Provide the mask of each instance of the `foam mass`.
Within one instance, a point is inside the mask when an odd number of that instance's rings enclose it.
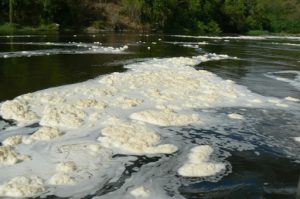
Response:
[[[0,146],[0,165],[13,165],[24,160],[29,159],[30,159],[30,157],[25,155],[20,155],[20,154],[16,152],[14,148],[10,146]]]
[[[120,150],[120,153],[146,154],[165,153],[169,154],[177,151],[177,147],[173,145],[169,144],[164,144],[158,145],[160,138],[159,134],[152,130],[142,125],[138,124],[130,123],[132,124],[121,124],[107,127],[102,130],[102,135],[105,137],[99,137],[98,139],[105,147],[112,148],[116,148]]]
[[[217,163],[210,160],[210,157],[213,152],[213,148],[207,145],[201,145],[203,146],[198,146],[191,149],[190,153],[188,155],[188,160],[183,166],[178,169],[178,173],[182,176],[191,177],[203,177],[210,176],[214,175],[223,170],[224,170],[226,165],[223,163]]]
[[[213,147],[206,144],[193,148],[186,158],[187,150],[193,146],[188,136],[179,130],[175,133],[167,129],[199,125],[212,126],[213,122],[205,113],[197,110],[239,106],[250,107],[272,107],[277,104],[284,108],[292,106],[294,102],[288,100],[266,97],[253,93],[246,88],[238,85],[232,81],[223,79],[210,72],[203,70],[197,70],[193,67],[203,62],[224,59],[234,59],[226,55],[207,54],[191,57],[184,57],[153,59],[126,65],[129,70],[124,73],[114,73],[81,83],[43,90],[38,92],[25,94],[4,102],[0,104],[0,115],[5,119],[15,121],[19,126],[1,133],[0,138],[3,146],[0,146],[0,180],[1,188],[0,195],[10,197],[23,197],[55,195],[61,197],[83,197],[93,193],[102,188],[108,183],[117,181],[125,171],[125,165],[130,165],[140,157],[160,157],[159,165],[164,165],[160,172],[165,172],[160,176],[167,176],[177,171],[180,175],[188,177],[207,177],[218,175],[217,179],[221,179],[227,168],[222,160],[212,159],[214,154]],[[143,173],[143,167],[138,171],[136,181],[132,178],[134,186],[126,187],[130,181],[124,182],[124,188],[126,195],[130,195],[129,190],[142,184],[156,174],[155,165]],[[254,148],[252,146],[247,147],[228,138],[228,143],[216,138],[209,140],[217,146],[222,141],[223,145],[241,150]],[[139,187],[131,196],[143,197],[149,192]],[[234,123],[236,119],[243,119],[238,115],[226,116],[220,120],[231,120],[227,123]],[[164,191],[160,190],[158,194],[163,195]],[[35,123],[31,129],[27,126]]]
[[[20,177],[16,177],[12,179],[8,182],[0,186],[0,195],[6,197],[32,197],[37,196],[45,190],[43,182],[43,180],[38,177],[34,176],[24,177],[26,176],[22,176]]]
[[[178,113],[171,109],[165,109],[163,110],[158,111],[152,110],[148,110],[140,112],[134,113],[131,116],[132,119],[138,120],[149,123],[161,126],[179,126],[198,122],[200,120],[198,115],[196,114],[182,114]]]
[[[144,187],[145,186],[142,186],[138,187],[130,191],[130,194],[134,196],[136,198],[145,198],[149,197],[150,193],[151,192]]]

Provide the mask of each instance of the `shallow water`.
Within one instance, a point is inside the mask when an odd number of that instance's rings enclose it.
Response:
[[[260,37],[232,38],[188,37],[165,35],[110,34],[101,34],[97,35],[42,35],[9,37],[5,36],[0,37],[0,101],[10,100],[20,95],[48,88],[94,79],[100,81],[97,77],[115,72],[124,72],[138,69],[143,63],[156,67],[151,62],[152,58],[190,57],[209,53],[226,54],[231,58],[190,64],[198,70],[207,70],[225,80],[232,80],[235,84],[244,86],[255,94],[251,106],[242,99],[230,103],[226,97],[215,104],[205,107],[198,105],[187,110],[199,114],[202,122],[195,125],[191,124],[159,127],[151,123],[146,126],[158,132],[163,143],[173,144],[179,148],[177,152],[170,154],[131,154],[113,151],[112,161],[109,165],[111,170],[106,168],[99,173],[90,168],[85,172],[91,172],[92,187],[85,186],[77,192],[64,188],[47,185],[47,192],[40,195],[50,197],[122,198],[136,198],[129,192],[135,188],[143,185],[149,190],[150,198],[242,198],[296,198],[296,189],[300,172],[300,143],[295,141],[294,137],[300,137],[300,103],[294,99],[300,99],[300,38]],[[224,171],[208,177],[185,177],[178,175],[177,171],[185,162],[191,148],[200,145],[210,145],[214,150],[211,161],[224,163],[227,167]],[[26,152],[33,156],[33,161],[25,161],[12,166],[2,165],[1,184],[12,178],[14,171],[21,174],[30,166],[37,170],[31,173],[47,178],[43,170],[36,165],[42,155],[54,155],[53,150],[62,143],[67,143],[63,139],[56,142],[29,145],[22,144],[16,148],[21,152]],[[0,120],[1,137],[2,141],[10,135],[29,135],[39,128],[39,124],[23,127],[15,127],[16,121],[9,120]],[[91,130],[86,126],[74,131],[76,135],[67,135],[72,142],[90,141],[98,137],[103,126]],[[131,120],[125,115],[133,113],[117,108],[104,113],[115,115],[126,120]],[[128,49],[117,51],[93,52],[93,46],[118,48],[126,45]],[[178,96],[179,106],[189,100],[189,96]],[[243,120],[228,118],[230,112],[243,116]],[[221,91],[224,83],[219,79],[212,79]],[[154,107],[149,103],[146,107],[134,108],[133,112],[149,109]],[[157,70],[169,60],[157,60]],[[244,87],[235,87],[231,88],[247,93]],[[51,170],[54,165],[46,163],[42,165]],[[75,161],[90,161],[88,156],[83,158]],[[133,97],[140,97],[138,93],[130,91]],[[74,87],[62,87],[62,91],[70,90]],[[183,66],[174,62],[174,68]],[[106,161],[105,155],[98,160]],[[70,94],[68,100],[76,99]],[[126,87],[126,80],[123,86],[125,93]],[[293,100],[284,100],[291,96]],[[35,102],[36,95],[30,104]],[[107,105],[114,104],[110,100]],[[45,158],[51,163],[51,158]]]

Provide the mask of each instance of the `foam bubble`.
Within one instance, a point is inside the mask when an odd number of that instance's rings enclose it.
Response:
[[[76,183],[76,182],[75,178],[67,174],[57,173],[59,174],[56,174],[50,178],[49,183],[52,185],[72,185]]]
[[[8,101],[4,102],[1,106],[0,113],[4,119],[10,119],[15,120],[21,122],[28,123],[36,121],[38,118],[38,117],[35,112],[31,111],[25,101],[23,101],[15,99],[15,100]]]
[[[296,98],[288,96],[289,97],[285,97],[286,100],[295,102],[299,102],[300,100]]]
[[[197,114],[182,114],[178,113],[173,110],[169,109],[159,110],[161,111],[153,110],[148,110],[140,112],[134,113],[130,116],[133,119],[153,124],[161,126],[180,126],[194,123],[199,122],[200,118]]]
[[[66,161],[68,162],[63,162],[56,164],[56,169],[58,172],[69,173],[76,171],[77,169],[76,163],[73,161]]]
[[[245,118],[241,115],[236,113],[230,113],[232,114],[228,114],[228,117],[232,119],[242,120]]]
[[[46,107],[42,118],[41,119],[40,124],[45,126],[62,127],[73,128],[77,128],[83,125],[83,121],[86,116],[86,113],[82,110],[74,106],[70,105],[69,106],[61,107]]]
[[[24,161],[22,160],[29,158],[26,156],[20,155],[15,151],[13,147],[9,146],[0,146],[0,165],[13,165],[19,162]]]
[[[279,45],[283,45],[292,46],[299,47],[300,45],[300,44],[296,43],[282,43],[272,42],[272,44]]]
[[[14,146],[22,143],[22,136],[20,135],[14,135],[16,136],[11,136],[7,138],[3,141],[2,142],[3,145],[6,146]]]
[[[271,36],[267,35],[263,36],[242,36],[244,35],[236,36],[199,36],[181,35],[170,35],[174,37],[185,38],[194,38],[205,39],[222,40],[227,40],[231,39],[236,40],[267,40],[277,39],[294,40],[300,40],[300,37],[294,36]]]
[[[30,136],[31,139],[38,140],[51,140],[61,136],[62,134],[57,128],[45,127],[41,127],[41,128]]]
[[[8,182],[0,186],[0,195],[4,197],[33,197],[38,195],[45,191],[43,180],[38,177],[34,176],[27,177],[23,176],[19,176],[21,177],[16,177],[12,179]]]
[[[145,198],[149,197],[150,193],[151,192],[144,187],[145,186],[142,186],[138,187],[130,191],[130,194],[134,196],[136,198]]]
[[[124,123],[122,124],[116,125],[104,128],[102,131],[102,135],[105,137],[99,137],[98,140],[106,147],[111,148],[115,148],[119,149],[119,153],[128,153],[141,154],[164,153],[173,153],[177,151],[177,147],[169,144],[159,145],[160,137],[157,133],[143,125],[139,124],[130,123],[128,124]]]
[[[203,146],[198,146],[192,149],[191,150],[190,154],[188,156],[188,161],[183,166],[178,169],[178,173],[182,176],[189,177],[204,177],[214,175],[224,170],[226,165],[223,163],[215,163],[210,161],[209,158],[210,156],[213,152],[213,148],[207,145],[201,145]]]
[[[172,44],[177,45],[178,45],[189,48],[198,49],[199,49],[201,45],[208,45],[208,43],[204,41],[202,42],[176,42],[178,41],[174,42],[169,42],[165,41],[164,43]]]
[[[294,137],[294,139],[296,142],[300,142],[300,137]]]
[[[76,47],[81,47],[78,49],[63,49],[65,48],[49,49],[38,50],[24,51],[4,52],[0,52],[0,58],[22,57],[41,56],[49,55],[68,54],[121,54],[126,52],[124,51],[128,49],[128,46],[126,45],[122,47],[118,47],[114,48],[114,47],[94,46],[84,46],[80,45]]]

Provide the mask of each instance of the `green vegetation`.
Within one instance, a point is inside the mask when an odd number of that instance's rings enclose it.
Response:
[[[0,0],[0,32],[7,32],[25,30],[51,31],[68,29],[77,30],[87,30],[91,32],[95,32],[101,30],[127,30],[150,31],[172,32],[194,34],[211,34],[230,33],[258,35],[269,33],[300,33],[300,0],[25,0]]]

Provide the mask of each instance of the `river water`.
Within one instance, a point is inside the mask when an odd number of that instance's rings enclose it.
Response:
[[[300,37],[211,37],[171,35],[110,34],[93,35],[30,35],[0,36],[0,74],[1,128],[0,141],[16,135],[21,137],[16,143],[4,144],[12,146],[10,153],[26,154],[29,158],[0,155],[0,195],[5,196],[35,197],[112,198],[232,198],[260,198],[271,199],[296,198],[300,167]],[[60,136],[30,137],[44,125],[62,132]],[[12,179],[21,175],[31,179],[38,189],[28,190]],[[76,166],[71,169],[56,166],[66,161],[73,162]],[[191,158],[194,147],[201,151],[195,159]],[[77,103],[78,99],[95,100],[89,104]],[[17,196],[9,192],[9,183],[16,190]],[[149,133],[159,137],[159,142],[151,136],[147,141]],[[213,152],[202,151],[201,146]],[[183,167],[187,168],[188,172],[183,172]]]

